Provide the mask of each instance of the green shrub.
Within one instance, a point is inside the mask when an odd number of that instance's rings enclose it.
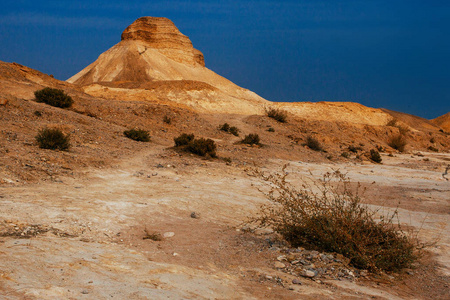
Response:
[[[272,118],[279,122],[284,123],[288,122],[287,121],[287,113],[284,111],[280,109],[270,108],[266,113],[268,117]]]
[[[306,145],[311,149],[315,151],[323,151],[323,149],[319,141],[315,138],[311,136],[308,136],[306,141]]]
[[[175,146],[178,147],[188,145],[194,138],[194,134],[190,134],[182,133],[181,135],[175,138],[174,137]]]
[[[248,134],[250,135],[246,135],[240,142],[241,144],[256,145],[260,145],[260,138],[258,134]]]
[[[65,135],[60,129],[52,128],[45,128],[38,131],[38,135],[35,138],[40,148],[54,150],[58,149],[62,151],[67,151],[70,147],[70,139],[69,135]]]
[[[73,103],[73,99],[62,90],[45,87],[47,88],[37,91],[34,92],[36,99],[37,102],[42,102],[55,107],[66,108],[71,107]]]
[[[186,147],[186,151],[187,151],[200,156],[205,156],[216,157],[216,145],[214,141],[210,139],[200,138],[199,139],[195,139],[189,142],[187,146]]]
[[[381,163],[382,159],[381,156],[377,150],[373,149],[371,149],[369,154],[369,158],[373,161],[377,163]]]
[[[270,190],[266,195],[274,204],[262,206],[259,216],[252,220],[260,227],[271,227],[288,241],[294,247],[303,247],[320,251],[339,253],[350,259],[350,264],[358,268],[374,271],[396,271],[409,266],[416,261],[418,248],[413,239],[402,231],[398,224],[394,224],[393,220],[397,217],[397,212],[381,217],[379,221],[375,221],[376,212],[371,210],[368,206],[363,204],[358,189],[351,187],[349,179],[338,171],[331,173],[326,173],[321,180],[303,181],[301,191],[286,182],[287,173],[283,170],[283,174],[265,175],[259,171],[254,172],[269,183]]]
[[[388,142],[388,145],[393,148],[401,152],[404,152],[405,148],[405,147],[407,144],[406,138],[401,134],[397,134],[399,135],[393,136],[391,137]]]
[[[141,129],[131,129],[129,130],[124,131],[124,134],[126,137],[136,141],[144,142],[148,142],[150,141],[150,137],[149,132]]]

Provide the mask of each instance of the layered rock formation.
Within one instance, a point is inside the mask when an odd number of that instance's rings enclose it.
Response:
[[[188,64],[205,66],[204,59],[202,52],[194,48],[189,38],[181,33],[171,20],[166,18],[148,17],[141,17],[134,22],[123,31],[121,38],[122,41],[127,40],[137,40],[145,42],[150,48],[157,49],[163,54],[169,58],[175,61]]]

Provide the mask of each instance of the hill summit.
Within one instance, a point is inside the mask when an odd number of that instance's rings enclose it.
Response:
[[[134,22],[125,29],[121,36],[121,40],[137,40],[145,42],[150,48],[157,49],[166,56],[175,61],[194,65],[198,64],[205,67],[204,58],[202,52],[194,48],[189,38],[181,33],[172,21],[166,18],[160,17],[141,17]]]

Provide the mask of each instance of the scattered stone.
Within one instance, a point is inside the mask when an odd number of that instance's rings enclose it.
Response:
[[[199,214],[195,212],[191,212],[191,218],[198,219],[200,218],[200,215]]]
[[[179,254],[175,252],[171,255],[176,256],[180,255]]]
[[[275,261],[274,267],[278,269],[281,269],[286,267],[286,266],[285,264],[278,261],[276,263]]]
[[[164,238],[170,238],[174,236],[176,234],[173,232],[165,232],[163,235]]]
[[[0,105],[4,106],[7,105],[8,101],[8,99],[2,99],[4,98],[0,99]]]
[[[317,276],[317,272],[316,271],[308,270],[302,270],[304,271],[299,274],[304,277],[312,278],[316,276]]]
[[[293,282],[291,283],[300,285],[303,283],[298,279],[296,278],[291,281]]]
[[[89,294],[89,291],[88,290],[84,290],[80,293],[85,294]]]
[[[287,260],[286,255],[280,255],[282,256],[278,256],[277,259],[279,261],[286,261]]]

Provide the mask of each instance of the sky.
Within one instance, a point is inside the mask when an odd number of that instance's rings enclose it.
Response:
[[[122,31],[137,18],[144,16],[167,17],[193,42],[194,47],[203,52],[207,67],[237,84],[255,92],[267,100],[289,102],[312,101],[352,101],[371,107],[380,107],[412,114],[431,119],[450,111],[450,1],[446,0],[357,0],[231,1],[162,1],[108,0],[72,1],[50,0],[39,1],[1,0],[0,5],[0,61],[21,63],[64,81],[97,59],[99,55],[119,42]]]

